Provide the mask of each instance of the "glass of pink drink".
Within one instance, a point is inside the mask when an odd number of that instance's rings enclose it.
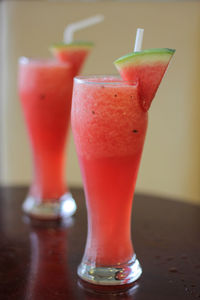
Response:
[[[23,210],[31,216],[43,219],[54,219],[67,216],[71,216],[76,210],[76,205],[74,200],[68,190],[64,176],[66,155],[65,154],[65,148],[70,116],[73,79],[72,71],[70,64],[53,60],[46,60],[30,59],[23,57],[19,59],[19,72],[18,81],[19,93],[31,146],[33,160],[34,178],[28,195],[23,204]]]
[[[105,76],[93,76],[91,77],[76,77],[74,81],[74,89],[72,103],[72,129],[74,137],[82,175],[86,200],[88,216],[88,233],[84,256],[78,270],[78,275],[85,281],[98,285],[120,285],[132,283],[140,277],[142,270],[135,254],[131,239],[131,229],[130,225],[133,196],[147,127],[148,114],[141,107],[138,100],[138,84],[124,82],[119,77]]]

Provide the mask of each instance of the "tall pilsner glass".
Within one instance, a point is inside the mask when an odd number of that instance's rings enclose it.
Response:
[[[141,276],[142,270],[135,254],[131,239],[131,229],[130,225],[132,204],[136,180],[146,133],[148,117],[139,104],[138,87],[136,83],[128,84],[117,77],[107,76],[93,76],[89,77],[76,77],[74,83],[74,89],[72,101],[72,128],[79,160],[83,181],[87,207],[88,219],[88,233],[84,256],[78,270],[78,275],[85,281],[98,285],[120,285],[132,283]]]
[[[33,168],[34,172],[33,181],[28,195],[23,205],[23,210],[33,217],[44,219],[54,219],[66,216],[70,216],[76,211],[76,205],[74,200],[69,192],[66,184],[64,175],[65,169],[65,147],[69,124],[71,105],[71,101],[73,78],[71,71],[71,65],[52,60],[30,59],[23,57],[19,59],[18,87],[21,103],[25,117],[25,121],[30,141],[33,159]]]

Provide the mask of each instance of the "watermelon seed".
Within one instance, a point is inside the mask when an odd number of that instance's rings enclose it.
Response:
[[[95,114],[95,112],[96,111],[92,110],[92,114]]]
[[[40,97],[41,100],[45,99],[45,94],[41,94]]]
[[[115,94],[114,97],[117,97],[117,94]]]
[[[106,87],[102,86],[100,87],[103,89]]]
[[[134,130],[136,129],[132,130],[133,133],[138,133],[138,130]]]

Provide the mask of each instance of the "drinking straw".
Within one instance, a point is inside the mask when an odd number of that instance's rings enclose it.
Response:
[[[144,30],[145,29],[139,28],[137,30],[136,37],[135,41],[134,52],[139,51],[141,51],[142,47],[143,36]]]
[[[94,16],[77,22],[69,24],[65,29],[64,32],[63,39],[64,43],[69,43],[73,42],[74,37],[74,33],[77,31],[82,29],[96,24],[103,21],[104,20],[104,16],[100,14]]]

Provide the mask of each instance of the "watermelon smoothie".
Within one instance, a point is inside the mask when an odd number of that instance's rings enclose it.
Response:
[[[88,233],[84,256],[81,264],[78,269],[78,273],[81,278],[91,283],[106,285],[118,285],[131,282],[137,279],[141,274],[141,268],[134,252],[131,239],[131,231],[130,224],[132,203],[136,180],[145,138],[148,117],[146,112],[142,109],[138,99],[138,84],[124,82],[120,78],[108,76],[106,77],[99,76],[95,77],[76,77],[74,83],[74,88],[72,104],[72,128],[81,170],[85,192],[88,215]]]
[[[60,62],[53,60],[41,60],[24,58],[20,58],[19,63],[19,93],[31,146],[33,161],[34,176],[32,185],[28,196],[23,205],[23,210],[33,216],[41,218],[56,218],[65,215],[70,215],[74,213],[76,206],[74,201],[66,186],[64,174],[65,158],[65,146],[69,124],[71,105],[71,99],[73,79],[71,67],[69,64]]]

